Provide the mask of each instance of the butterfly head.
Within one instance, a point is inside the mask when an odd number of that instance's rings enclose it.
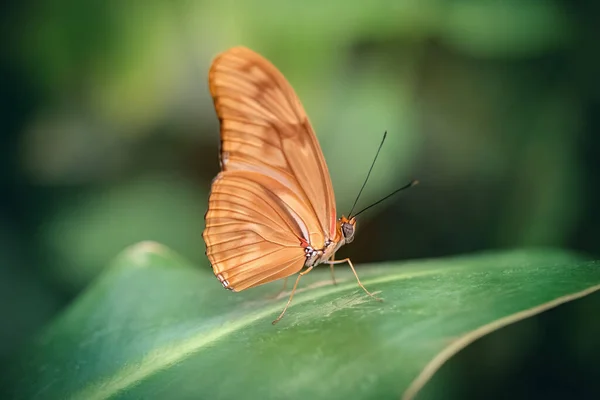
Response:
[[[346,243],[350,243],[353,241],[355,232],[356,222],[355,216],[349,219],[343,216],[342,216],[339,221],[342,233]]]

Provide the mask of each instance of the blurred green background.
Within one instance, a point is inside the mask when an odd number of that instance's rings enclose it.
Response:
[[[218,171],[218,124],[207,87],[207,71],[215,54],[241,43],[265,55],[286,75],[298,93],[314,125],[330,169],[340,213],[348,213],[385,130],[389,136],[358,207],[366,206],[414,177],[422,184],[361,215],[356,240],[340,252],[357,263],[451,255],[486,249],[537,246],[563,247],[599,257],[600,211],[599,149],[600,103],[598,1],[550,0],[292,1],[189,1],[44,0],[3,2],[1,15],[1,105],[0,290],[0,368],[8,362],[12,352],[73,299],[121,249],[138,241],[151,239],[164,243],[210,273],[201,236],[210,181]]]

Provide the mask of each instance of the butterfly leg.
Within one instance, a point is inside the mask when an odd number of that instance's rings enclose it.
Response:
[[[287,286],[287,283],[288,277],[285,277],[284,280],[283,286],[281,290],[276,293],[275,295],[270,296],[266,297],[270,299],[275,299],[279,297],[285,290]]]
[[[334,273],[334,263],[330,263],[331,278],[332,278],[333,285],[337,285],[337,284]],[[335,262],[335,252],[332,256],[331,261]]]
[[[358,284],[369,296],[378,301],[383,301],[383,299],[377,297],[368,291],[365,287],[361,282],[351,261],[348,257],[346,259],[335,261],[327,261],[330,265],[335,264],[339,264],[347,262],[351,268],[357,280]]]
[[[313,266],[309,266],[305,271],[299,273],[299,274],[294,285],[287,303],[280,315],[271,323],[274,325],[283,317],[292,300],[296,290],[298,284],[301,277],[309,272],[313,269]]]

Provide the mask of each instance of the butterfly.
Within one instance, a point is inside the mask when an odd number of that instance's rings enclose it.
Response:
[[[334,255],[340,247],[353,241],[356,228],[356,217],[336,217],[336,203],[329,171],[317,138],[304,109],[292,86],[274,65],[256,52],[244,47],[234,47],[220,54],[213,60],[209,73],[209,87],[220,124],[220,172],[212,182],[203,238],[206,244],[206,253],[214,273],[224,288],[237,292],[284,278],[284,291],[288,276],[298,274],[287,303],[274,324],[282,318],[291,303],[300,278],[320,264],[329,264],[334,282],[333,269],[335,264],[348,263],[360,287],[372,298],[381,301],[363,286],[350,259],[335,260]]]

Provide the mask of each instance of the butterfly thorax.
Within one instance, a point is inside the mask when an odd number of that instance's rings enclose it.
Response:
[[[337,222],[336,227],[336,234],[334,239],[329,239],[325,241],[323,248],[319,249],[313,248],[310,244],[304,247],[305,255],[306,255],[305,266],[315,266],[331,259],[341,246],[352,241],[354,237],[355,226],[356,222],[354,218],[348,219],[342,216]]]

